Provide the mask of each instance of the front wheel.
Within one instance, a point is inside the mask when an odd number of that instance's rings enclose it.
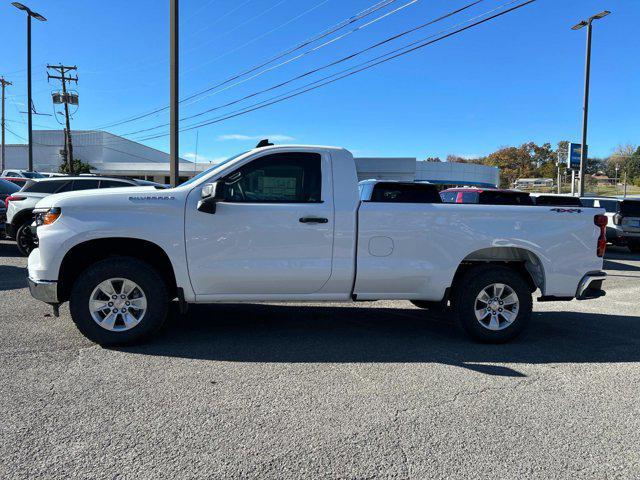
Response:
[[[488,265],[472,269],[459,280],[454,302],[454,306],[458,320],[465,331],[475,340],[486,343],[501,343],[511,340],[520,334],[530,319],[532,308],[532,299],[529,286],[523,277],[517,272],[507,267]]]
[[[19,251],[23,256],[28,256],[34,248],[34,240],[35,240],[31,231],[30,222],[26,222],[20,225],[16,233],[16,244]]]
[[[89,339],[101,345],[122,345],[134,343],[154,333],[163,323],[166,318],[169,298],[164,280],[153,267],[137,259],[129,257],[114,257],[97,262],[86,269],[76,280],[72,288],[70,298],[70,309],[72,318],[81,333]]]

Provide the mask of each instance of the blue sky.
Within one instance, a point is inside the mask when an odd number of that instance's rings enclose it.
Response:
[[[346,146],[360,156],[445,156],[450,153],[465,156],[484,155],[502,146],[524,143],[580,139],[583,86],[585,30],[574,32],[569,26],[606,8],[614,13],[594,25],[589,142],[591,155],[606,156],[619,144],[640,143],[640,75],[638,21],[640,17],[640,0],[539,0],[529,6],[461,34],[320,89],[264,109],[198,129],[198,154],[201,161],[221,158],[253,146],[259,137],[270,136],[278,143],[308,143]],[[75,129],[91,129],[168,104],[168,0],[121,1],[26,0],[27,5],[47,17],[47,23],[33,23],[33,91],[37,111],[52,113],[50,93],[58,84],[47,84],[45,67],[48,62],[78,65],[80,105],[71,125]],[[181,0],[181,97],[196,92],[255,65],[376,3],[372,0]],[[418,0],[392,15],[278,69],[182,108],[182,116],[197,113],[278,83],[467,4],[470,0]],[[0,27],[4,40],[0,45],[0,73],[15,84],[8,89],[7,127],[24,138],[26,132],[26,91],[25,16],[5,0],[0,7]],[[503,4],[509,0],[484,0],[472,9],[371,52],[365,59],[424,37]],[[107,129],[118,135],[168,122],[166,111],[142,120]],[[206,119],[270,97],[317,78],[312,77],[246,102],[200,117]],[[196,130],[181,134],[181,154],[191,159],[196,150]],[[53,117],[35,116],[36,128],[60,128]],[[366,18],[372,20],[411,1],[398,0]],[[162,150],[168,150],[168,137],[144,142]],[[7,142],[22,143],[21,139],[8,132]],[[167,133],[166,127],[152,133]]]

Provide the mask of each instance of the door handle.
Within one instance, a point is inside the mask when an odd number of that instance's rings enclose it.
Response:
[[[328,219],[327,218],[313,217],[303,217],[299,219],[300,224],[301,223],[328,223]]]

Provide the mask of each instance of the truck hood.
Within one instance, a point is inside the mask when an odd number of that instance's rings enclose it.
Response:
[[[37,203],[35,208],[40,209],[65,206],[65,205],[74,206],[81,205],[89,199],[94,199],[99,196],[105,203],[109,203],[110,199],[117,200],[123,197],[132,197],[171,196],[172,189],[159,190],[152,186],[138,186],[136,187],[124,187],[105,189],[97,189],[68,192],[50,195],[44,198]]]

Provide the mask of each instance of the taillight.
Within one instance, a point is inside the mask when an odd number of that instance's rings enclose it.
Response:
[[[22,196],[16,195],[11,195],[5,198],[5,206],[8,208],[10,202],[13,201],[19,201],[24,200],[27,198]]]
[[[600,228],[600,235],[598,239],[597,246],[597,257],[603,257],[605,253],[606,247],[606,228],[608,221],[607,216],[599,214],[594,216],[594,224]]]

